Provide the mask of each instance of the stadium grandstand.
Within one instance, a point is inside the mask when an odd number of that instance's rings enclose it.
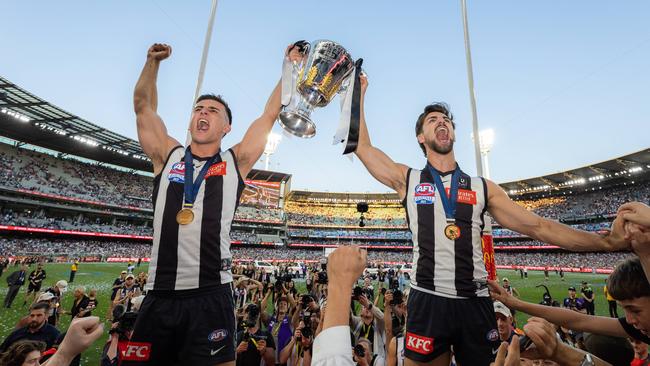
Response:
[[[152,165],[135,140],[122,136],[63,110],[0,77],[0,256],[39,257],[54,261],[65,261],[74,258],[90,261],[125,261],[148,257],[151,245],[153,212],[151,198],[153,184]],[[412,245],[404,210],[396,193],[343,193],[291,191],[291,175],[254,169],[246,179],[246,186],[233,226],[232,236],[234,259],[247,260],[318,261],[326,249],[342,244],[356,244],[368,248],[370,260],[375,263],[405,263],[410,261]],[[608,229],[619,204],[630,201],[650,202],[650,148],[642,151],[584,167],[538,177],[499,184],[511,197],[524,207],[540,215],[589,231],[602,232]],[[497,264],[513,269],[525,266],[531,269],[562,268],[577,271],[607,271],[628,253],[611,253],[596,256],[592,253],[570,253],[501,228],[495,221],[492,228]]]

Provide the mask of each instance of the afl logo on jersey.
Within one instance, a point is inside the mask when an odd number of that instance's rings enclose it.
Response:
[[[422,183],[415,186],[414,199],[415,203],[419,205],[422,204],[433,204],[435,196],[435,191],[433,185],[429,183]]]
[[[184,162],[179,162],[174,164],[173,164],[169,172],[168,177],[169,181],[179,183],[184,183],[185,166]]]

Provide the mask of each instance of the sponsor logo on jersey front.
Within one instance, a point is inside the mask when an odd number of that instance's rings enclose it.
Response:
[[[457,202],[466,204],[475,205],[477,204],[477,199],[476,192],[471,190],[459,189],[458,191]],[[450,188],[445,188],[448,198],[450,194]]]
[[[226,162],[224,161],[225,162],[221,162],[213,164],[208,170],[205,176],[205,180],[206,179],[213,176],[222,176],[226,175]]]
[[[173,164],[169,172],[168,176],[168,180],[172,182],[179,183],[184,183],[185,166],[185,162],[180,162]]]
[[[419,205],[422,204],[433,204],[435,197],[435,190],[433,185],[429,183],[422,183],[415,186],[414,199],[415,203]]]

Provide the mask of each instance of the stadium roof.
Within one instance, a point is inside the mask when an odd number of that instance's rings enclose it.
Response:
[[[0,134],[15,140],[37,146],[110,164],[148,172],[152,171],[152,164],[142,151],[138,141],[131,139],[106,129],[68,112],[26,91],[0,76]]]
[[[152,164],[145,155],[137,141],[111,131],[61,109],[28,92],[0,76],[0,135],[22,142],[56,151],[122,167],[148,172],[152,172]],[[641,180],[650,179],[650,148],[631,154],[567,171],[500,184],[512,197],[547,192],[561,192],[592,184],[608,185],[627,180],[637,179]],[[331,200],[352,202],[398,200],[397,195],[389,193],[341,193],[296,191],[291,194],[293,200]],[[255,170],[246,178],[274,182],[288,181],[291,176],[283,173]]]
[[[522,195],[541,192],[561,191],[575,189],[588,185],[596,184],[606,186],[619,182],[650,179],[650,147],[637,152],[602,162],[562,172],[500,184],[509,195]]]
[[[292,175],[288,174],[279,172],[252,169],[246,178],[246,179],[259,181],[274,182],[286,182],[290,180],[291,176]]]

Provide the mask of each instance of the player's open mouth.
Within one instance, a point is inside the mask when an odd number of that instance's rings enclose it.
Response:
[[[209,123],[207,120],[203,119],[199,119],[197,122],[197,130],[200,131],[207,131],[209,127]]]
[[[440,127],[435,131],[435,135],[438,140],[442,142],[448,142],[449,140],[449,131],[444,127]]]

